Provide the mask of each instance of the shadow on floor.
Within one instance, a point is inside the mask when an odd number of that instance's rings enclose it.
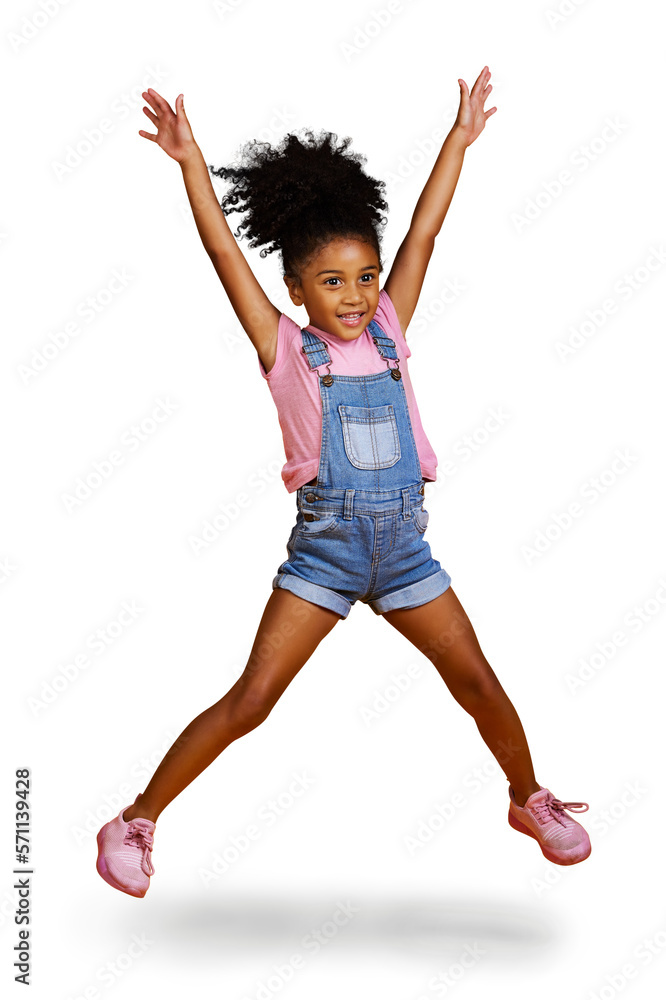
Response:
[[[326,896],[244,895],[217,895],[195,903],[190,899],[164,901],[158,912],[150,915],[149,922],[155,934],[163,940],[171,939],[180,952],[207,952],[213,947],[218,954],[276,950],[292,951],[314,946],[311,942],[319,939],[323,945],[336,937],[336,950],[395,951],[457,957],[469,946],[476,946],[497,961],[510,961],[559,945],[564,931],[559,920],[539,902],[519,905],[494,898],[439,898],[429,895],[403,897],[368,894]]]

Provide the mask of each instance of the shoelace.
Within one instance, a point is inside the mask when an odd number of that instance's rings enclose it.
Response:
[[[589,808],[589,804],[582,802],[564,802],[551,795],[545,801],[536,804],[530,808],[539,823],[542,824],[551,819],[557,820],[561,825],[565,825],[566,816],[564,816],[564,810],[575,812],[586,812]]]
[[[144,851],[141,863],[144,873],[150,875],[155,874],[150,855],[153,845],[153,835],[149,828],[139,819],[130,822],[123,842]]]

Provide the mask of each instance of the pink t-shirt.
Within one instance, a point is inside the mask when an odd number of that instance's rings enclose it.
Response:
[[[317,475],[319,466],[322,420],[320,392],[317,371],[310,370],[302,348],[301,327],[282,312],[279,320],[276,360],[268,375],[258,357],[261,375],[266,380],[277,408],[287,461],[281,472],[287,491],[294,492]],[[382,288],[374,318],[387,336],[394,340],[408,405],[408,409],[424,480],[436,481],[437,459],[423,429],[408,370],[406,359],[412,355],[400,327],[395,309],[387,292]],[[378,352],[368,328],[355,340],[347,341],[308,324],[306,329],[326,343],[331,360],[331,374],[351,376],[387,371],[387,363]],[[327,370],[324,365],[319,371],[324,375]]]

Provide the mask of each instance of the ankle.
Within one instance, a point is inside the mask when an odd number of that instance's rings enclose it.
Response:
[[[539,791],[541,786],[537,784],[533,784],[520,789],[520,793],[513,785],[510,786],[514,794],[514,798],[517,805],[521,808],[523,808],[528,798],[534,793]]]
[[[142,803],[142,796],[138,795],[134,803],[125,809],[122,817],[125,822],[129,822],[134,819],[139,818],[147,819],[153,822],[156,822],[159,814]]]

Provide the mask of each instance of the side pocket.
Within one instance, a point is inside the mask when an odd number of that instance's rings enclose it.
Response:
[[[414,520],[414,524],[418,532],[422,534],[424,533],[427,527],[429,519],[429,512],[422,506],[413,509],[412,514]]]
[[[342,513],[321,512],[317,514],[317,519],[310,521],[306,520],[302,513],[299,513],[296,526],[296,533],[294,537],[304,537],[317,536],[333,530],[341,519]]]

